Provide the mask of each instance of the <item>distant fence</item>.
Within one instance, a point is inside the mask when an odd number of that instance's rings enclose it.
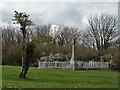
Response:
[[[94,61],[76,61],[75,64],[75,68],[78,69],[108,69],[109,67],[109,63],[108,62]],[[52,62],[48,61],[38,61],[38,68],[70,68],[70,62],[58,61],[50,61]]]

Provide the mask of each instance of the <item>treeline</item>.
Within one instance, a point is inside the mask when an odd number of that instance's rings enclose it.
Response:
[[[70,26],[60,25],[54,26],[50,24],[31,27],[27,28],[27,38],[26,36],[27,42],[32,41],[36,44],[34,56],[32,63],[32,65],[36,65],[37,61],[36,59],[40,59],[42,57],[51,57],[57,55],[59,55],[60,56],[56,59],[54,60],[70,60],[71,56],[71,48],[72,40],[75,36],[77,38],[76,43],[76,56],[77,60],[83,60],[87,61],[92,60],[99,60],[108,61],[111,63],[111,67],[115,69],[119,69],[120,67],[120,58],[118,54],[120,53],[120,40],[118,32],[117,23],[117,18],[116,16],[101,14],[101,16],[93,15],[95,16],[90,16],[88,20],[88,25],[86,29],[84,30],[79,30],[78,28]],[[9,26],[6,28],[1,27],[2,33],[2,64],[5,65],[21,65],[22,39],[22,35],[19,29],[11,26]],[[64,59],[62,58],[63,56],[64,58]]]

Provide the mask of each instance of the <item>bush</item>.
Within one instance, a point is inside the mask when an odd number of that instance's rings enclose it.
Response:
[[[97,61],[98,60],[98,56],[97,51],[94,50],[86,47],[82,45],[81,46],[77,46],[76,51],[76,58],[81,61],[85,61],[96,60]]]
[[[21,54],[22,50],[21,49],[21,45],[17,45],[16,44],[12,45],[9,45],[3,46],[2,51],[2,64],[5,65],[21,65]]]
[[[109,48],[108,54],[109,52],[112,56],[112,57],[111,61],[109,58],[110,62],[110,67],[112,70],[116,70],[120,71],[120,48],[111,48],[110,50]]]
[[[118,70],[120,73],[120,55],[117,54],[120,54],[120,53],[116,53],[114,56],[113,61],[112,59],[111,69],[116,70]]]

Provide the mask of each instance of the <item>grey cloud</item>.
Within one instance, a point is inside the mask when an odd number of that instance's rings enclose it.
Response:
[[[11,24],[13,16],[12,11],[11,13],[4,11],[2,11],[2,22],[8,22],[6,23]]]
[[[39,17],[43,20],[44,24],[48,23],[57,24],[61,24],[74,26],[78,26],[82,24],[82,17],[81,13],[77,10],[76,4],[68,3],[58,3],[60,4],[53,3],[46,11],[46,13],[43,13],[41,17]]]
[[[27,3],[7,3],[3,9],[2,16],[2,21],[11,24],[12,18],[14,14],[14,10],[22,11],[28,13],[26,14],[30,14],[30,18],[33,20],[36,25],[49,24],[61,24],[73,26],[78,27],[83,27],[87,24],[82,20],[86,20],[87,16],[90,16],[92,14],[96,13],[96,14],[104,12],[116,15],[117,11],[116,9],[117,7],[117,3],[91,3],[85,2],[87,3],[77,2],[66,3],[64,2],[57,2],[59,3],[51,2],[52,3],[48,2],[44,3],[39,2],[33,3],[29,3],[25,2]],[[9,7],[9,8],[7,7],[8,5]]]

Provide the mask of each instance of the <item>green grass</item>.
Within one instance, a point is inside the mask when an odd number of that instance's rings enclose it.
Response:
[[[2,69],[2,87],[5,88],[118,88],[118,72],[113,71],[109,70],[78,70],[72,71],[74,70],[60,69],[38,69],[34,67],[31,67],[28,72],[27,77],[27,79],[19,78],[18,77],[19,73],[21,69],[21,67],[15,66],[3,66]]]

